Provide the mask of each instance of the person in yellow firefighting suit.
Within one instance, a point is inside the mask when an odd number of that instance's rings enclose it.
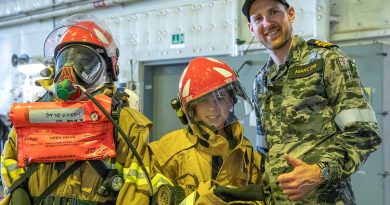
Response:
[[[243,89],[240,85],[237,75],[230,66],[218,59],[212,58],[199,57],[192,60],[182,74],[179,83],[179,95],[181,106],[177,113],[184,112],[185,116],[181,116],[183,121],[189,122],[184,128],[168,133],[160,139],[149,144],[152,158],[152,180],[153,188],[156,192],[153,204],[261,204],[262,194],[260,166],[261,156],[255,151],[250,142],[244,135],[242,125],[234,114],[238,111],[244,113],[244,106],[248,114],[252,107]]]
[[[61,175],[73,162],[69,161],[64,162],[40,163],[37,169],[20,186],[22,190],[16,189],[2,200],[0,204],[31,204],[29,203],[45,205],[51,204],[60,205],[76,204],[83,205],[119,204],[123,205],[140,204],[149,204],[149,190],[145,174],[141,170],[140,165],[122,136],[116,133],[115,149],[116,153],[115,159],[103,160],[105,167],[115,167],[119,176],[115,181],[108,181],[100,176],[97,170],[91,165],[90,161],[86,161],[58,185],[50,190],[50,194],[42,199],[39,203],[35,200],[48,190],[49,185]],[[55,58],[53,79],[56,84],[66,79],[75,84],[81,85],[93,95],[104,93],[113,99],[116,95],[116,88],[112,82],[117,80],[119,51],[110,32],[104,22],[92,16],[77,14],[66,18],[60,24],[47,38],[45,42],[45,56]],[[152,123],[141,113],[124,105],[119,111],[117,122],[143,160],[147,170],[150,159],[146,146]],[[15,129],[13,129],[10,134],[1,158],[1,175],[6,191],[29,170],[18,167],[18,148]],[[49,92],[40,100],[45,101],[60,101],[54,92]],[[87,101],[86,94],[80,94],[70,95],[69,99],[76,101]],[[119,95],[121,103],[126,103],[126,95]],[[107,132],[114,132],[114,130],[107,130]]]

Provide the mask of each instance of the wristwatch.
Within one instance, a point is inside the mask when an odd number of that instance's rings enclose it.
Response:
[[[320,176],[325,182],[326,183],[330,181],[330,168],[328,164],[327,163],[319,162],[316,164],[319,166],[320,170]]]

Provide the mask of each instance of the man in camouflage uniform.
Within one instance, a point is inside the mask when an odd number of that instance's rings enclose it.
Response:
[[[268,151],[265,163],[264,188],[268,204],[356,204],[351,186],[350,175],[358,170],[370,154],[377,149],[381,142],[374,112],[367,100],[359,78],[355,63],[346,56],[337,46],[316,40],[307,41],[292,34],[292,23],[295,18],[295,10],[284,0],[246,0],[242,9],[243,14],[247,17],[249,29],[259,42],[265,46],[270,55],[268,62],[255,78],[253,97],[256,107],[258,140],[265,138],[266,145],[263,150]]]

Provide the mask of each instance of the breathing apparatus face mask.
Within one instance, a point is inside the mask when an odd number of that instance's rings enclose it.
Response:
[[[70,81],[72,84],[76,84],[81,85],[86,88],[89,92],[93,92],[103,84],[109,80],[106,70],[106,63],[102,56],[96,50],[89,46],[83,45],[69,45],[60,50],[56,57],[55,72],[57,74],[54,80],[58,85],[66,79]],[[76,93],[73,95],[71,95],[70,100],[75,100],[80,99],[81,93]]]

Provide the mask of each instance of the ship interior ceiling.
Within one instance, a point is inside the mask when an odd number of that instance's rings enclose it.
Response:
[[[21,68],[25,65],[42,64],[43,68],[52,62],[44,58],[43,47],[46,37],[60,21],[64,17],[76,13],[85,13],[101,17],[105,20],[112,32],[120,50],[120,73],[117,85],[121,84],[139,94],[142,112],[154,123],[150,139],[153,141],[172,131],[183,127],[171,105],[172,100],[178,98],[178,85],[181,74],[190,60],[198,56],[216,57],[224,61],[237,71],[240,80],[248,95],[251,95],[255,76],[265,64],[269,57],[263,46],[256,42],[248,30],[247,22],[239,11],[244,0],[117,0],[105,1],[45,0],[40,1],[24,0],[0,0],[0,50],[1,56],[0,113],[1,121],[8,125],[7,116],[13,102],[31,102],[44,95],[45,89],[35,86],[34,82],[41,77],[39,73],[42,68]],[[294,31],[306,39],[314,38],[329,41],[340,46],[346,54],[355,60],[364,87],[377,118],[383,142],[379,150],[372,154],[359,171],[352,176],[352,182],[358,204],[390,205],[390,162],[390,13],[390,1],[386,0],[363,1],[359,0],[315,0],[311,1],[289,0],[295,7],[297,15]],[[256,130],[253,115],[246,115],[243,109],[234,111],[244,127],[246,137],[255,145]],[[362,9],[367,12],[361,14]]]

